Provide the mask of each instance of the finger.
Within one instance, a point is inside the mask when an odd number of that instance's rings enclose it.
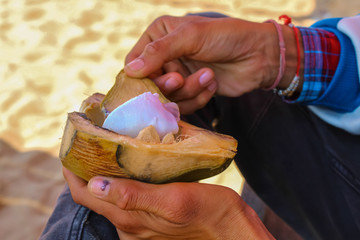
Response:
[[[165,73],[173,72],[177,72],[181,74],[182,76],[186,77],[190,75],[190,72],[187,67],[182,61],[181,59],[176,59],[164,64],[163,69]]]
[[[76,186],[78,188],[82,188],[87,186],[87,182],[79,177],[77,176],[69,170],[67,168],[63,167],[62,169],[63,171],[63,175],[66,181],[68,182],[70,188],[70,184],[72,186]]]
[[[192,202],[194,199],[192,195],[186,188],[186,183],[180,183],[164,184],[160,185],[150,184],[128,179],[113,179],[108,183],[104,183],[104,177],[95,177],[90,180],[88,185],[89,191],[97,197],[103,200],[113,204],[124,210],[131,212],[137,211],[150,213],[172,223],[182,222],[189,217],[198,206],[197,204]]]
[[[115,179],[100,177],[99,176],[93,178],[89,181],[88,188],[91,193],[95,196],[103,200],[118,206],[124,210],[142,210],[146,211],[150,209],[146,204],[156,205],[157,197],[152,193],[154,190],[153,185],[127,179]]]
[[[153,21],[145,31],[139,39],[135,45],[128,54],[125,59],[125,64],[127,64],[135,59],[140,56],[144,49],[146,45],[152,42],[165,36],[173,31],[182,24],[187,22],[192,21],[196,18],[199,18],[199,16],[176,17],[170,16],[161,16]]]
[[[76,203],[86,207],[101,215],[105,217],[111,222],[118,228],[125,232],[132,233],[138,232],[143,229],[143,225],[136,214],[137,213],[130,213],[123,210],[112,204],[95,197],[88,191],[87,183],[82,179],[77,176],[67,169],[63,167],[63,174],[69,186],[73,199]]]
[[[170,100],[174,101],[175,102],[179,102],[187,100],[194,99],[201,93],[208,88],[209,88],[210,92],[213,92],[214,88],[215,84],[214,86],[215,78],[214,73],[211,69],[207,68],[203,68],[191,75],[186,78],[183,86],[168,96]]]
[[[210,100],[216,91],[217,87],[217,86],[216,82],[213,82],[209,87],[204,90],[194,98],[178,102],[177,103],[179,107],[181,114],[185,115],[194,113],[197,110],[202,108],[206,106],[206,105]]]
[[[184,84],[184,79],[181,74],[180,74],[176,72],[171,72],[166,74],[165,74],[158,77],[152,80],[155,82],[155,83],[159,88],[164,95],[167,96],[183,86]]]
[[[99,199],[95,198],[88,192],[87,187],[87,183],[83,180],[67,169],[63,167],[63,174],[69,186],[73,200],[78,204],[88,207],[95,211],[97,210],[99,206],[97,203],[100,203]],[[106,203],[104,208],[108,207]]]
[[[128,54],[125,59],[125,64],[127,64],[135,59],[140,56],[144,49],[147,44],[164,36],[168,33],[164,27],[165,23],[162,23],[162,19],[165,17],[161,17],[157,19],[151,24],[149,26],[146,30],[141,36],[135,45]]]
[[[153,79],[154,79],[158,77],[163,75],[164,73],[162,69],[158,69],[160,70],[155,71],[147,76],[148,78]]]
[[[163,37],[153,41],[146,44],[143,50],[139,56],[127,64],[124,69],[127,74],[132,77],[145,77],[155,71],[159,69],[166,63],[170,61],[184,56],[188,56],[198,52],[201,46],[203,37],[194,31],[191,35],[188,29],[184,26],[186,25],[182,25],[172,33],[168,34]]]
[[[114,211],[113,207],[114,206],[106,202],[100,200],[96,198],[90,194],[87,188],[87,183],[82,179],[77,176],[66,168],[63,168],[63,173],[66,180],[69,186],[72,196],[73,200],[78,204],[85,206],[95,211],[96,212],[101,214],[108,211],[106,210],[110,207],[112,211]]]

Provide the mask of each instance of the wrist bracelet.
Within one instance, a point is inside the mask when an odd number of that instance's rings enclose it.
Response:
[[[284,24],[289,26],[293,28],[295,36],[297,49],[297,67],[295,76],[289,86],[289,87],[283,90],[280,90],[275,88],[274,91],[274,92],[280,96],[285,97],[290,97],[293,95],[297,88],[299,84],[300,80],[299,72],[300,70],[300,60],[301,62],[300,55],[300,45],[298,33],[298,29],[291,23],[291,18],[286,15],[283,15],[279,17],[280,21],[282,19],[284,19]]]
[[[284,75],[286,62],[285,55],[286,50],[285,45],[284,39],[281,27],[280,26],[277,22],[271,19],[264,22],[266,23],[270,22],[273,23],[277,31],[279,40],[280,54],[280,61],[279,70],[276,78],[272,85],[268,88],[263,89],[265,90],[271,90],[276,88],[283,76]]]
[[[291,97],[297,88],[299,84],[300,77],[297,75],[295,75],[295,76],[290,84],[288,88],[284,89],[285,90],[274,89],[274,92],[280,96],[285,97]]]

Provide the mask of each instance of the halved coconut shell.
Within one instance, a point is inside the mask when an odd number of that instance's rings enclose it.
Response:
[[[175,140],[168,144],[148,141],[137,138],[121,135],[101,127],[107,113],[120,104],[146,91],[158,92],[164,102],[169,102],[150,79],[133,79],[126,76],[124,72],[120,72],[114,86],[106,96],[96,93],[82,103],[81,112],[69,113],[59,154],[63,165],[77,175],[86,180],[98,175],[136,179],[147,182],[158,183],[177,181],[195,181],[215,175],[226,169],[231,162],[236,153],[237,141],[229,136],[216,133],[196,127],[182,121],[179,122],[179,133],[175,136]]]

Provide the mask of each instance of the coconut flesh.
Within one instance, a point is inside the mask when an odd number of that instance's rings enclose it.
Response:
[[[156,93],[146,92],[129,100],[116,108],[108,115],[103,124],[103,128],[109,129],[122,135],[126,135],[134,138],[138,136],[143,129],[150,129],[149,131],[156,131],[160,139],[163,139],[166,135],[175,134],[179,131],[178,122],[180,119],[179,109],[176,103],[172,102],[166,103],[162,103],[159,99],[159,95]]]

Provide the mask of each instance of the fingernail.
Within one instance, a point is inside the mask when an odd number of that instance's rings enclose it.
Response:
[[[98,196],[102,197],[107,195],[110,189],[110,182],[108,179],[100,178],[94,178],[96,179],[91,179],[89,183],[89,188],[90,192],[97,196]]]
[[[215,91],[217,87],[217,83],[215,82],[211,83],[208,87],[208,90],[211,92]]]
[[[201,86],[205,86],[204,87],[208,85],[212,79],[212,75],[209,71],[205,71],[199,78],[199,82]]]
[[[176,89],[179,85],[179,82],[175,80],[177,79],[172,78],[170,78],[166,80],[164,85],[167,90],[172,90]]]
[[[126,67],[130,68],[130,70],[134,71],[138,71],[142,69],[144,66],[144,61],[141,59],[138,58],[134,60],[127,64]]]

